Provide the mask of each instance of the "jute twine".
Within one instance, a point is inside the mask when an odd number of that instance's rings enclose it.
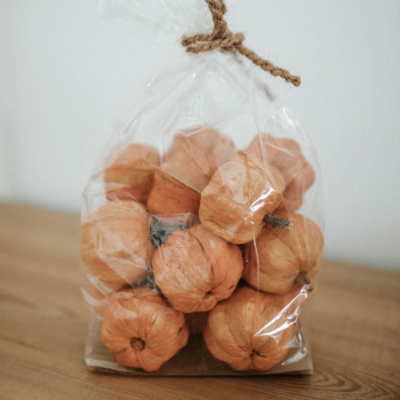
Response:
[[[199,34],[189,37],[184,37],[181,44],[186,47],[187,52],[196,53],[210,51],[219,48],[235,50],[249,59],[256,65],[269,72],[274,76],[278,76],[297,87],[302,83],[300,77],[291,75],[287,70],[277,67],[269,61],[263,59],[242,44],[246,36],[241,33],[232,33],[229,29],[223,15],[228,11],[223,0],[205,0],[211,12],[214,24],[214,31],[210,34]]]

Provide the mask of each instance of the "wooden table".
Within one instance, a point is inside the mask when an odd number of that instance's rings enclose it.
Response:
[[[245,378],[195,378],[127,377],[88,372],[83,361],[83,354],[87,330],[86,311],[78,286],[78,238],[79,216],[30,207],[0,204],[0,399],[87,399],[163,399],[231,399],[400,399],[400,274],[325,261],[321,272],[320,287],[314,302],[312,345],[315,368],[314,376],[276,376]]]

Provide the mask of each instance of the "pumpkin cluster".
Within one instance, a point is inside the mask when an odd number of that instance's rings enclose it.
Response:
[[[103,341],[121,366],[156,372],[187,345],[190,336],[204,343],[213,357],[238,371],[256,370],[266,371],[283,361],[288,354],[296,331],[298,315],[306,293],[319,269],[323,253],[324,241],[320,228],[312,221],[297,211],[303,204],[305,192],[314,184],[315,172],[304,156],[298,143],[291,139],[278,139],[269,134],[263,134],[254,138],[247,148],[239,150],[231,139],[208,127],[178,134],[167,151],[162,154],[148,144],[132,144],[122,149],[104,171],[105,204],[81,220],[81,255],[88,279],[83,288],[85,297],[103,319],[101,335]]]

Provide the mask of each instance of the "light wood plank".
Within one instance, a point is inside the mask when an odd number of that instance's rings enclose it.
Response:
[[[315,375],[306,377],[280,376],[233,378],[126,377],[87,372],[83,358],[87,327],[87,312],[79,290],[78,216],[19,205],[0,204],[0,400],[38,399],[177,399],[268,399],[333,399],[338,398],[361,399],[400,399],[400,274],[325,261],[321,273],[320,284],[313,302],[311,343],[315,366]]]

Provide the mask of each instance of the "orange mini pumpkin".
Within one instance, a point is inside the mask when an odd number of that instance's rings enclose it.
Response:
[[[205,152],[213,156],[217,166],[218,166],[225,162],[237,151],[234,143],[230,137],[221,135],[218,131],[211,127],[193,129],[182,134],[178,134],[175,138],[170,150],[170,154],[172,154],[181,147],[181,141],[188,142]]]
[[[154,185],[149,197],[147,205],[149,212],[155,215],[157,215],[191,213],[197,215],[198,213],[200,202],[200,193],[181,183],[181,182],[167,174],[164,173],[158,169],[154,176]]]
[[[82,221],[80,243],[82,260],[103,285],[113,290],[117,290],[128,284],[135,284],[148,275],[148,265],[151,253],[151,247],[149,241],[149,218],[143,206],[135,201],[129,200],[124,200],[117,202],[109,202],[90,215]]]
[[[218,168],[207,187],[202,192],[199,216],[202,224],[215,234],[236,244],[248,243],[259,235],[264,224],[263,220],[266,214],[272,213],[280,203],[285,186],[283,176],[276,168],[265,166],[257,157],[243,152],[239,152]]]
[[[277,210],[286,210],[292,212],[297,210],[303,204],[303,194],[313,185],[315,178],[315,172],[313,168],[307,161],[303,154],[299,145],[295,140],[284,138],[276,138],[268,134],[262,134],[260,137],[256,136],[245,151],[252,154],[265,161],[280,171],[284,177],[286,186],[281,204],[278,206]]]
[[[204,334],[204,338],[209,350],[214,357],[229,364],[232,369],[240,371],[251,370],[267,371],[283,360],[286,356],[290,348],[290,344],[295,334],[295,319],[289,317],[293,310],[285,311],[286,299],[256,291],[248,287],[241,287],[229,299],[220,303],[210,312]]]
[[[155,169],[159,167],[160,162],[158,153],[156,149],[148,145],[142,144],[132,144],[123,149],[122,151],[113,163],[106,169],[104,179],[106,186],[106,195],[109,200],[122,199],[134,199],[144,204],[146,203],[150,191],[153,185]]]
[[[115,355],[117,362],[124,367],[142,368],[146,371],[157,371],[166,362],[178,353],[187,343],[189,333],[183,313],[172,309],[168,304],[154,289],[147,287],[142,287],[135,289],[128,289],[118,292],[111,298],[109,308],[102,325],[102,339],[104,343]]]
[[[217,167],[215,158],[209,153],[198,146],[194,141],[187,138],[183,135],[178,135],[175,140],[171,150],[166,156],[161,166],[161,170],[157,171],[155,175],[155,184],[149,196],[147,205],[150,213],[155,214],[174,214],[190,212],[197,215],[200,203],[200,194],[211,178]]]
[[[292,219],[294,226],[290,231],[265,225],[260,235],[254,243],[247,243],[245,253],[245,266],[243,277],[249,284],[266,292],[284,295],[289,292],[295,285],[301,286],[310,282],[319,270],[323,254],[324,244],[324,239],[321,231],[314,222],[302,215],[298,214],[293,215],[286,212],[279,211],[275,213],[284,218]]]
[[[213,234],[201,225],[197,225],[185,231],[179,231],[172,233],[166,243],[159,247],[154,254],[152,262],[155,281],[171,305],[177,309],[186,313],[208,311],[215,307],[217,302],[227,298],[232,294],[242,274],[243,268],[242,254],[238,247]]]

